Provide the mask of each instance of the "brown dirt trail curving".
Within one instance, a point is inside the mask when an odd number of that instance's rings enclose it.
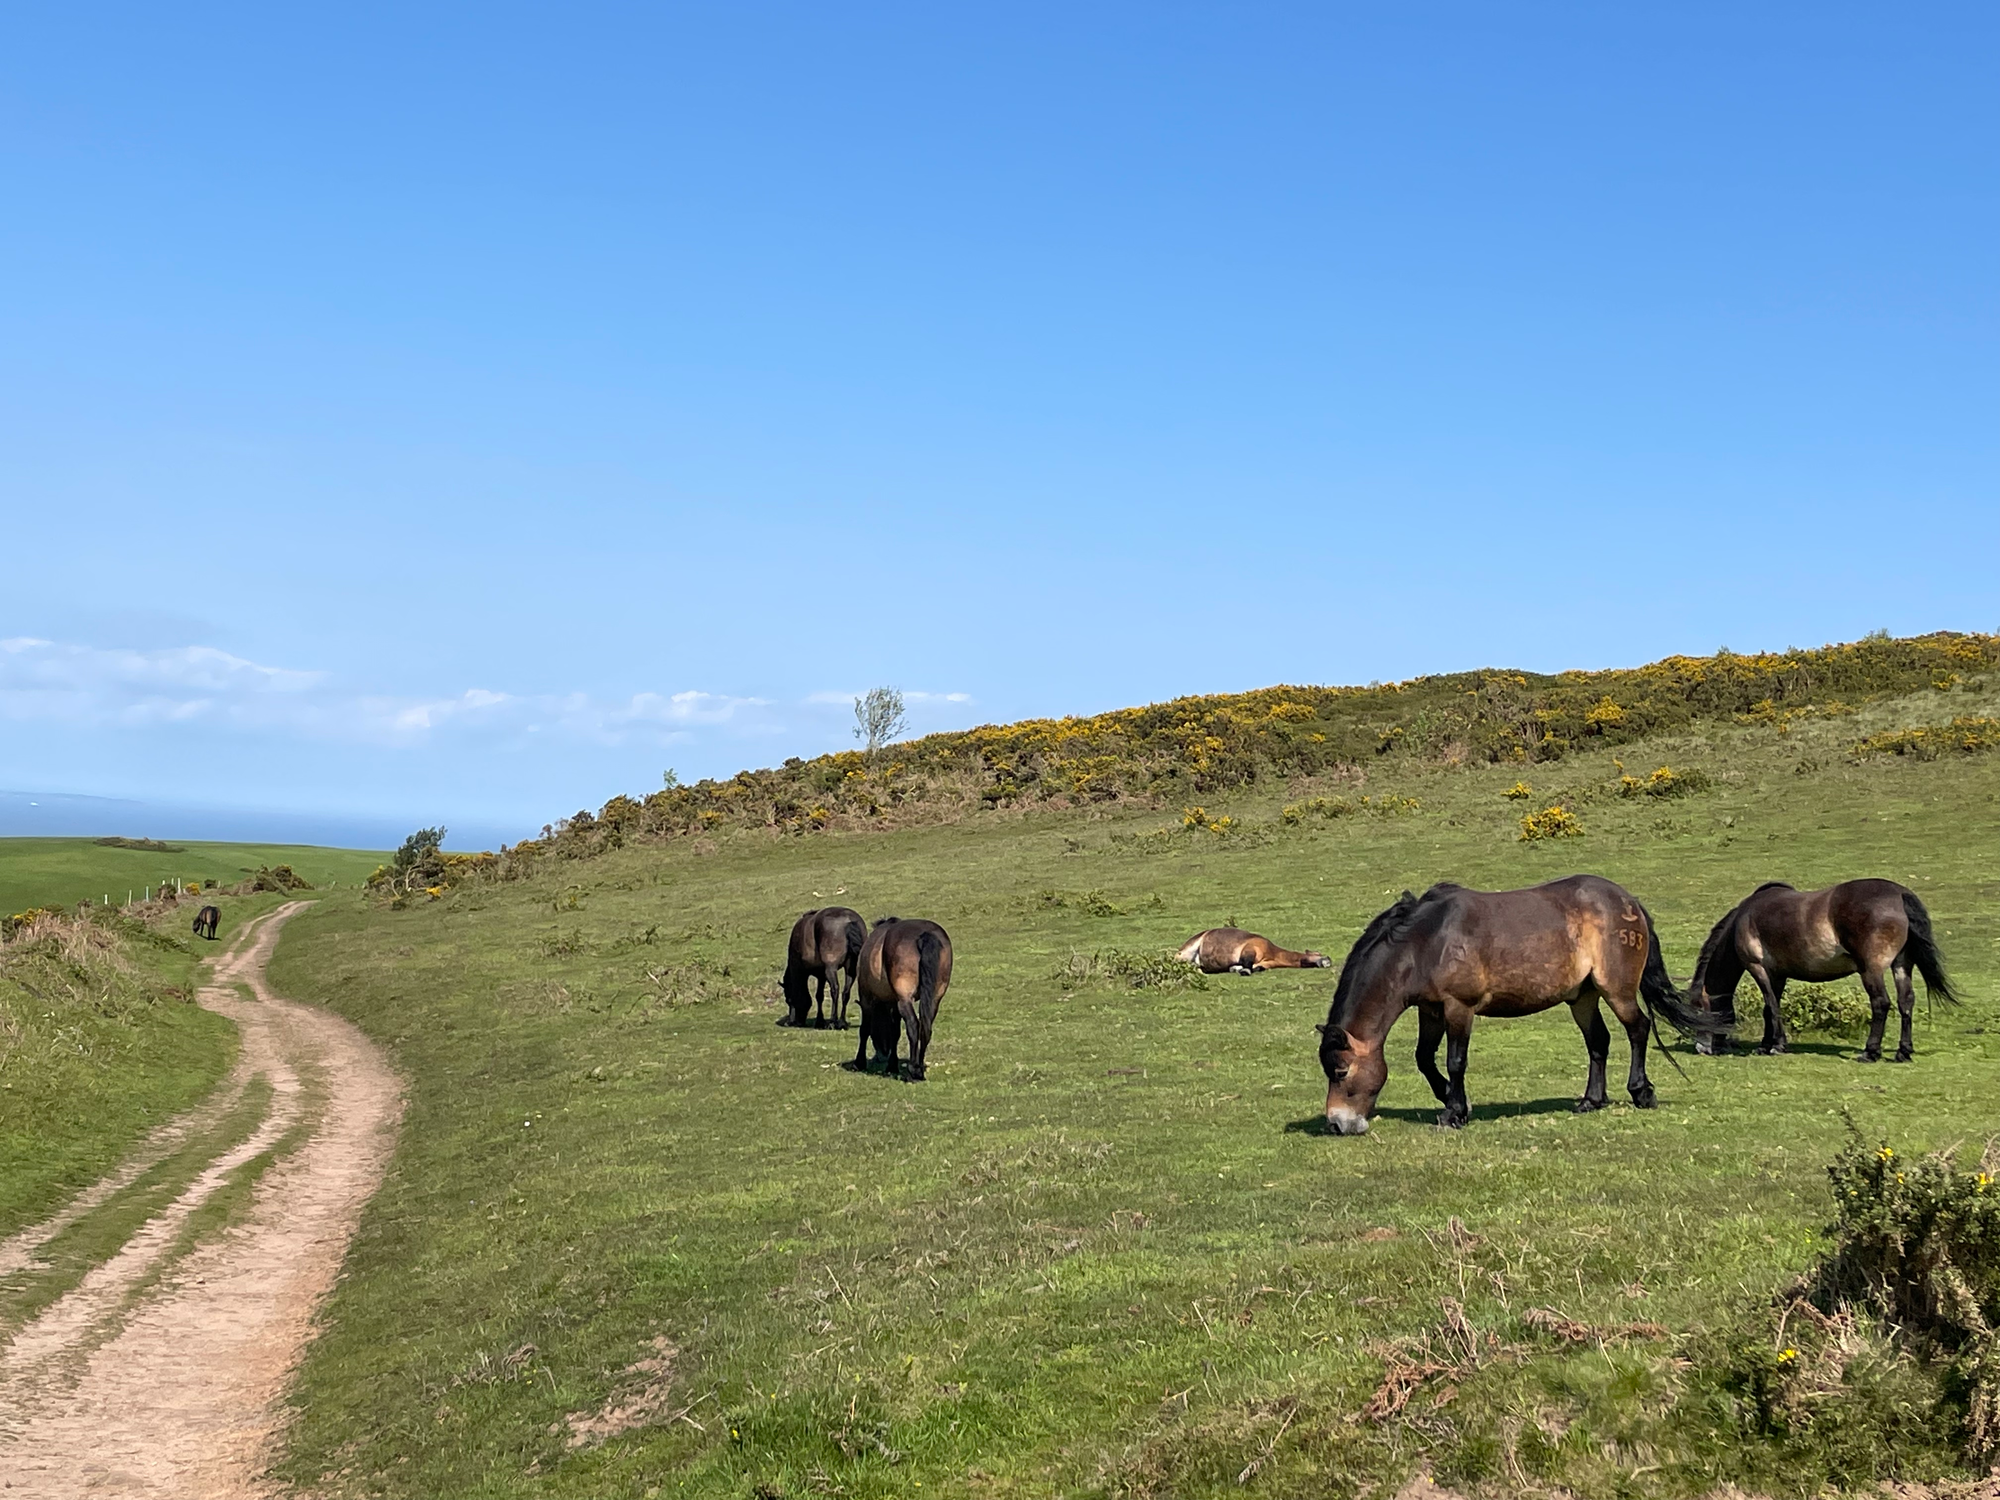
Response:
[[[265,1478],[289,1378],[312,1334],[315,1309],[333,1283],[363,1207],[384,1175],[401,1111],[401,1087],[380,1050],[350,1024],[326,1011],[280,999],[267,989],[263,973],[283,922],[308,903],[293,902],[245,927],[198,996],[201,1004],[234,1020],[242,1033],[242,1058],[217,1095],[238,1098],[248,1080],[261,1075],[271,1087],[271,1110],[248,1140],[219,1155],[119,1250],[0,1347],[0,1497],[143,1496],[236,1500],[275,1493]],[[223,1234],[174,1260],[188,1219],[243,1165],[273,1150],[283,1153],[254,1187],[247,1211]],[[141,1169],[130,1162],[48,1222],[9,1239],[0,1250],[24,1263],[59,1227],[108,1197]],[[189,1125],[143,1145],[134,1159],[157,1154],[163,1140],[193,1133]],[[216,1114],[215,1100],[189,1116]]]

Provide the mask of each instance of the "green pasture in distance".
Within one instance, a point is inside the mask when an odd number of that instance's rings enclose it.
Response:
[[[317,888],[337,881],[341,886],[360,883],[389,856],[385,853],[298,845],[167,841],[178,853],[104,846],[90,838],[0,837],[0,915],[40,906],[70,907],[85,899],[123,904],[129,895],[179,879],[232,884],[260,866],[287,864]]]
[[[1776,729],[1724,725],[1624,748],[1625,771],[1702,770],[1708,789],[1673,799],[1619,794],[1621,767],[1602,751],[1543,765],[1409,768],[1213,801],[1233,831],[1184,830],[1174,809],[980,814],[951,825],[785,839],[761,832],[626,848],[397,910],[339,891],[288,927],[272,971],[279,990],[346,1013],[390,1049],[411,1090],[395,1167],[371,1206],[303,1369],[281,1474],[326,1496],[1137,1496],[1386,1494],[1421,1465],[1465,1489],[1694,1497],[1728,1479],[1773,1494],[1870,1484],[1879,1453],[1745,1439],[1677,1336],[1560,1341],[1524,1318],[1544,1306],[1598,1328],[1725,1329],[1814,1260],[1830,1210],[1825,1168],[1853,1121],[1908,1153],[1983,1140],[2000,1127],[2000,756],[1853,760],[1846,748],[1870,729],[1992,709],[1964,689]],[[1623,1097],[1624,1041],[1614,1026],[1612,1109],[1576,1117],[1586,1053],[1567,1011],[1478,1026],[1470,1047],[1471,1127],[1446,1133],[1412,1060],[1415,1020],[1398,1025],[1375,1131],[1360,1139],[1322,1135],[1316,1040],[1335,974],[1280,972],[1170,992],[1090,976],[1074,955],[1167,952],[1197,929],[1230,921],[1337,955],[1396,893],[1441,879],[1503,889],[1583,870],[1622,881],[1653,911],[1671,972],[1684,978],[1713,920],[1765,879],[1811,886],[1868,874],[1905,881],[1927,901],[1965,1005],[1919,1014],[1914,1064],[1854,1064],[1855,1036],[1803,1035],[1789,1056],[1652,1059],[1661,1108],[1639,1113]],[[855,1033],[776,1029],[784,937],[800,910],[834,903],[944,922],[957,962],[922,1086],[845,1071]],[[1391,1340],[1453,1360],[1468,1326],[1479,1353],[1470,1372],[1428,1384],[1393,1422],[1364,1418]],[[1361,793],[1417,799],[1416,811],[1282,820],[1283,804]],[[1584,835],[1522,843],[1520,816],[1565,801]],[[1905,1471],[1921,1476],[1949,1462],[1936,1434],[1909,1432]]]

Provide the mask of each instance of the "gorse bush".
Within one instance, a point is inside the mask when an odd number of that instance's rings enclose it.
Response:
[[[1982,1465],[2000,1456],[2000,1190],[2000,1152],[1991,1144],[1976,1170],[1960,1170],[1948,1151],[1908,1160],[1887,1143],[1869,1146],[1857,1131],[1829,1169],[1835,1212],[1830,1248],[1811,1273],[1779,1298],[1763,1322],[1739,1338],[1730,1355],[1728,1384],[1743,1400],[1746,1420],[1769,1433],[1835,1449],[1840,1466],[1857,1474],[1891,1472],[1898,1452],[1927,1446],[1937,1430],[1952,1433],[1967,1458]]]
[[[1571,810],[1559,805],[1553,805],[1538,812],[1526,814],[1520,819],[1520,840],[1524,842],[1576,837],[1584,832],[1581,822]]]
[[[1780,1002],[1780,1012],[1788,1031],[1795,1033],[1851,1034],[1859,1031],[1871,1018],[1870,1006],[1864,994],[1852,987],[1830,984],[1796,983],[1788,986]]]
[[[1882,733],[1856,741],[1851,752],[1858,757],[1876,754],[1889,753],[1929,761],[1945,754],[1971,754],[2000,747],[2000,719],[1983,716],[1958,716],[1945,725],[1910,728]]]
[[[1712,785],[1708,773],[1697,768],[1677,771],[1663,765],[1644,778],[1620,775],[1618,790],[1620,797],[1676,798],[1707,790]]]

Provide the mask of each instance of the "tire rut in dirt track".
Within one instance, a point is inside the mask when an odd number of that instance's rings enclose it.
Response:
[[[0,1347],[0,1495],[48,1497],[115,1495],[233,1500],[275,1492],[262,1476],[271,1454],[285,1387],[312,1332],[315,1308],[332,1285],[362,1208],[383,1177],[401,1110],[400,1085],[379,1049],[339,1016],[275,997],[263,974],[283,922],[306,904],[298,901],[246,927],[200,991],[199,1003],[234,1020],[242,1033],[242,1060],[217,1093],[239,1095],[248,1079],[262,1075],[271,1086],[271,1109],[249,1140],[219,1155],[116,1253]],[[171,1256],[187,1220],[240,1165],[288,1141],[296,1142],[259,1180],[237,1224],[174,1263]],[[80,1211],[75,1206],[0,1245],[22,1261]],[[80,1199],[100,1203],[137,1172],[131,1161]]]

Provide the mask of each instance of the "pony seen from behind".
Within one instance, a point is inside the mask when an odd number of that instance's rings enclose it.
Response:
[[[848,908],[838,907],[807,911],[800,916],[791,931],[782,988],[788,1012],[776,1023],[781,1026],[807,1027],[815,1005],[808,985],[816,981],[818,1014],[809,1024],[846,1029],[849,998],[853,991],[860,953],[867,936],[867,926],[858,913]],[[834,997],[830,1016],[828,1002],[829,989]]]
[[[952,947],[946,931],[934,921],[884,917],[868,935],[860,955],[857,984],[861,999],[862,1023],[854,1069],[866,1070],[868,1045],[873,1041],[878,1062],[886,1056],[889,1074],[898,1073],[898,1025],[908,1044],[909,1058],[900,1068],[906,1081],[922,1081],[926,1075],[926,1059],[938,1010],[951,980]]]

